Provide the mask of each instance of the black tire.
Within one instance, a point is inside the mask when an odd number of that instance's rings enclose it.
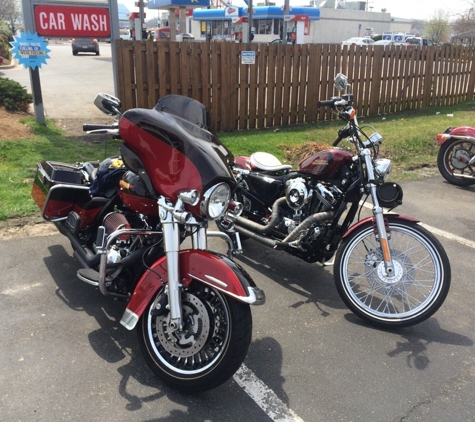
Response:
[[[337,252],[334,267],[334,275],[336,287],[340,296],[350,310],[363,319],[383,328],[400,328],[418,324],[430,317],[440,308],[447,296],[451,280],[451,268],[446,252],[438,240],[428,231],[416,223],[394,217],[388,219],[390,234],[389,246],[395,267],[396,277],[390,278],[385,276],[380,244],[376,239],[372,222],[365,223],[344,238]]]
[[[154,301],[151,302],[140,319],[137,327],[139,342],[146,361],[155,374],[168,384],[181,391],[190,392],[201,392],[217,387],[233,376],[246,357],[252,336],[252,318],[249,305],[234,300],[214,289],[194,281],[183,293],[183,303],[185,327],[180,337],[168,332],[168,311],[163,312],[163,315],[152,316],[151,309]]]
[[[78,54],[78,52],[76,51],[74,51],[72,52],[73,56],[77,56]]]
[[[439,150],[437,161],[438,168],[442,176],[450,183],[459,186],[469,186],[475,184],[475,167],[467,164],[470,159],[475,155],[475,142],[456,139],[454,139],[444,143]],[[464,178],[455,176],[458,175],[474,175],[473,179]]]

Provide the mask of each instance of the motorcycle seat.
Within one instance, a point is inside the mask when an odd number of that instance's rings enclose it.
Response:
[[[292,169],[292,165],[282,164],[278,158],[271,154],[264,152],[255,152],[250,157],[250,162],[251,168],[266,171],[277,171],[288,170]]]

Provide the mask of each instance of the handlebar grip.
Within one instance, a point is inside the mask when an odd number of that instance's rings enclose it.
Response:
[[[339,136],[333,143],[332,145],[335,147],[338,145],[343,138],[344,137]]]
[[[101,130],[106,130],[117,129],[119,125],[115,124],[110,125],[104,124],[83,124],[83,131],[88,132],[88,131]]]
[[[332,106],[334,105],[334,100],[325,100],[323,101],[318,101],[317,103],[317,107]]]

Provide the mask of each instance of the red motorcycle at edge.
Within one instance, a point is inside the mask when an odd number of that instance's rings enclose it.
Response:
[[[442,176],[450,183],[461,187],[475,185],[475,127],[467,126],[453,128],[449,127],[441,134],[437,134],[437,143],[440,148],[437,159],[438,168]]]
[[[184,96],[172,95],[161,98],[153,109],[132,109],[120,114],[120,100],[107,94],[98,94],[94,100],[97,107],[107,115],[119,117],[113,125],[84,125],[83,129],[89,133],[107,133],[121,139],[120,155],[103,161],[71,164],[47,161],[39,163],[31,194],[42,211],[43,218],[55,224],[60,233],[68,238],[80,267],[77,273],[79,279],[99,289],[102,294],[128,302],[120,322],[128,330],[136,329],[144,358],[154,373],[176,389],[191,392],[205,391],[218,386],[233,376],[244,360],[251,342],[252,318],[249,304],[263,304],[266,296],[255,284],[245,270],[226,255],[207,250],[208,236],[216,236],[232,243],[225,233],[207,231],[209,222],[229,213],[237,217],[243,208],[231,200],[235,182],[229,163],[233,157],[214,135],[206,129],[208,120],[205,105]],[[179,248],[187,237],[192,246],[188,249]]]

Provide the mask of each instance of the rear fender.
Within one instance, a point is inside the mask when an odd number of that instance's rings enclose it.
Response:
[[[371,221],[375,218],[373,217],[369,217],[357,222],[357,223],[352,226],[343,234],[342,239],[349,236],[353,231],[360,227],[368,222],[373,222]],[[399,215],[397,214],[384,214],[384,218],[388,218],[392,220],[396,220],[398,219],[413,222],[417,222],[421,221],[412,217]]]
[[[234,159],[234,167],[246,170],[251,171],[250,161],[250,157],[246,156],[236,156]]]
[[[442,134],[437,134],[437,141],[439,148],[446,142],[451,139],[460,139],[470,141],[475,141],[475,127],[469,126],[460,126],[462,127],[457,127],[447,131]]]
[[[254,282],[244,269],[224,255],[209,251],[195,250],[184,250],[179,252],[179,259],[180,273],[183,283],[190,279],[194,279],[204,284],[208,285],[237,300],[249,304],[263,304],[265,300],[264,293],[256,287]],[[136,287],[121,320],[121,324],[128,329],[132,330],[145,310],[162,286],[168,282],[166,256],[158,260],[143,274]]]

